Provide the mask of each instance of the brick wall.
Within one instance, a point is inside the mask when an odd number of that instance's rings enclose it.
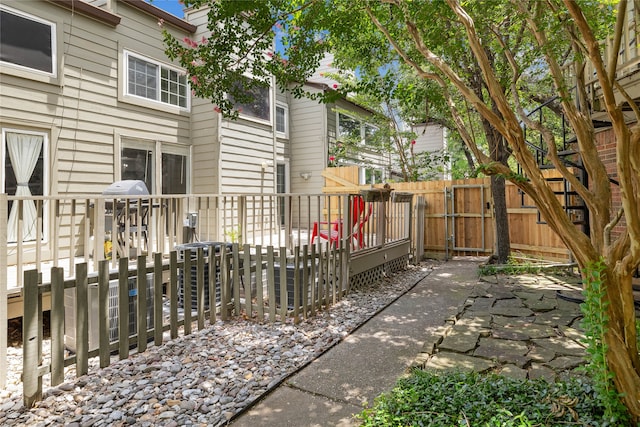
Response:
[[[613,129],[609,128],[598,132],[595,135],[596,144],[601,158],[605,165],[608,174],[610,178],[617,180],[618,178],[616,166],[616,143]],[[611,186],[612,193],[611,216],[613,218],[621,207],[621,194],[618,186],[612,183]],[[612,239],[614,239],[620,235],[625,226],[624,216],[618,225],[614,229],[612,232]]]

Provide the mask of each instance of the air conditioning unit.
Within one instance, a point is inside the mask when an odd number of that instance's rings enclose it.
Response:
[[[191,260],[192,262],[190,271],[191,275],[191,283],[185,284],[185,273],[183,268],[179,269],[178,284],[178,307],[185,308],[185,289],[188,285],[191,290],[191,310],[197,310],[197,249],[202,248],[205,256],[209,256],[210,248],[214,248],[215,253],[219,253],[221,246],[224,244],[228,253],[232,247],[231,243],[219,242],[197,242],[175,246],[179,261],[184,261],[187,249],[191,250]],[[210,258],[205,264],[204,273],[204,309],[208,310],[210,305],[209,286],[209,262],[214,261]],[[215,272],[215,301],[217,305],[221,302],[220,275],[220,269],[216,265]]]
[[[76,338],[76,292],[74,288],[65,289],[65,347],[75,353],[77,347]],[[99,346],[98,303],[99,293],[97,284],[91,284],[88,290],[88,334],[89,340],[88,347],[89,351],[96,350]],[[109,282],[108,303],[109,343],[117,341],[119,337],[119,331],[118,280],[113,280]],[[131,277],[128,281],[128,292],[129,316],[127,320],[129,327],[129,336],[135,335],[137,331],[137,304],[136,277]],[[147,318],[147,328],[152,328],[154,321],[153,299],[154,291],[153,274],[149,273],[146,278]]]

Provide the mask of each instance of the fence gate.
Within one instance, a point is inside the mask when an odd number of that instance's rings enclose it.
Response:
[[[454,253],[463,253],[467,255],[474,252],[479,255],[492,251],[493,243],[493,234],[488,235],[487,230],[493,230],[491,223],[487,224],[492,219],[489,196],[485,194],[486,186],[482,184],[462,184],[444,188],[444,205],[445,259],[450,259]]]

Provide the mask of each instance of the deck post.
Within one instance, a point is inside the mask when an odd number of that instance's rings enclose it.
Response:
[[[338,295],[340,300],[344,294],[350,292],[350,285],[349,268],[351,260],[351,251],[353,244],[353,237],[354,219],[360,222],[360,218],[353,218],[352,213],[354,209],[354,204],[357,203],[357,199],[353,196],[347,194],[342,200],[343,205],[342,210],[343,214],[342,217],[346,225],[343,225],[342,248],[340,259],[339,274],[339,291]]]
[[[418,196],[417,198],[415,220],[415,256],[414,265],[421,261],[424,257],[424,252],[425,214],[426,202],[424,196]]]

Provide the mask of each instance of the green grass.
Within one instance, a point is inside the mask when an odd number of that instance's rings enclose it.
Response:
[[[624,421],[624,414],[617,414],[609,419],[604,419],[604,410],[600,405],[595,390],[586,378],[578,377],[565,382],[549,383],[543,380],[518,380],[493,374],[486,375],[459,372],[437,373],[415,370],[411,375],[400,380],[392,391],[377,398],[372,408],[364,411],[359,415],[363,426],[409,426],[452,427],[456,426],[483,427],[584,426],[596,427],[629,425]]]

